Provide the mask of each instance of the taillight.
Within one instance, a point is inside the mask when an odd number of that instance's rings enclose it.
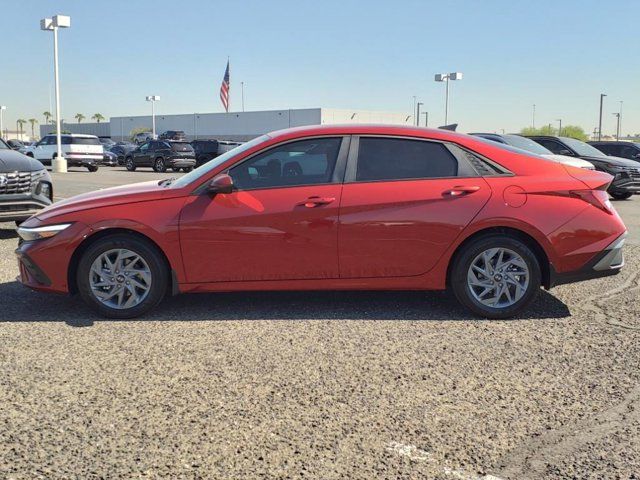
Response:
[[[571,196],[575,198],[578,198],[604,211],[609,214],[614,214],[614,209],[609,199],[608,193],[604,190],[596,189],[598,190],[574,190],[570,192]]]

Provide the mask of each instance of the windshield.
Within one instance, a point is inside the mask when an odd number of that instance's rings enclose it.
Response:
[[[606,155],[597,149],[590,145],[578,140],[572,138],[566,137],[559,137],[564,143],[575,151],[578,155],[583,156],[602,157],[606,157]]]
[[[5,140],[0,139],[0,149],[10,149],[10,147],[3,141]]]
[[[252,148],[260,144],[265,142],[271,138],[267,135],[263,135],[230,150],[181,177],[172,184],[172,187],[181,188],[191,183],[196,181],[201,177],[205,175],[217,167],[235,156],[239,155]]]
[[[528,150],[507,144],[501,143],[497,141],[488,139],[484,137],[474,135],[474,139],[491,145],[495,147],[504,149],[514,153],[523,154],[531,156],[535,156],[539,157],[541,155]]]
[[[547,155],[552,154],[552,152],[536,142],[532,140],[518,135],[509,134],[507,135],[503,135],[503,137],[508,144],[514,147],[533,153],[540,155]]]

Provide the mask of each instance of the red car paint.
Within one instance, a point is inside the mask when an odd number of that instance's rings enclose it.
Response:
[[[150,182],[107,189],[85,194],[54,204],[23,224],[26,228],[67,222],[74,225],[51,239],[23,243],[20,249],[49,277],[50,285],[41,284],[22,266],[22,282],[32,288],[64,293],[76,290],[69,280],[73,278],[77,257],[96,234],[114,229],[131,230],[150,239],[164,252],[179,292],[253,290],[353,289],[443,289],[446,285],[448,267],[457,248],[474,234],[490,228],[508,228],[522,232],[536,241],[555,273],[576,272],[627,230],[614,209],[584,199],[579,193],[606,186],[612,178],[604,173],[575,169],[537,157],[508,150],[475,137],[442,130],[398,126],[354,125],[301,127],[273,133],[262,143],[242,152],[182,189]],[[463,147],[509,170],[513,174],[395,181],[341,183],[244,191],[214,196],[195,191],[242,159],[280,143],[305,137],[354,135],[403,137],[441,141]]]

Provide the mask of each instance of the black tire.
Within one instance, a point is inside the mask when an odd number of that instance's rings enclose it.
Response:
[[[625,200],[629,199],[632,195],[632,193],[626,192],[625,193],[619,192],[610,192],[611,197],[616,200]]]
[[[172,167],[172,171],[178,173],[176,172],[180,172],[181,168],[179,167]]]
[[[156,172],[162,173],[166,172],[166,165],[164,159],[161,157],[159,157],[154,160],[153,169]]]
[[[32,152],[28,152],[27,154],[26,152],[26,156],[33,158],[34,158],[34,154]]]
[[[479,238],[470,242],[457,254],[450,272],[450,286],[459,302],[478,316],[491,319],[502,319],[511,317],[523,309],[534,300],[540,289],[541,281],[541,270],[537,258],[531,249],[523,242],[515,238],[504,235],[492,235]],[[468,272],[474,259],[483,252],[493,248],[504,248],[513,251],[523,259],[527,266],[529,274],[529,282],[522,297],[510,306],[496,308],[485,305],[475,298],[467,281]]]
[[[136,166],[134,162],[132,157],[127,157],[125,160],[125,166],[128,171],[132,171],[132,172],[136,170]]]
[[[187,173],[192,171],[194,167],[185,167],[181,170],[183,170],[183,172]]]
[[[95,165],[87,165],[87,168],[89,172],[97,172],[99,167]]]
[[[105,317],[123,319],[132,318],[140,316],[157,306],[162,300],[166,294],[169,281],[169,271],[162,255],[152,243],[132,234],[120,233],[109,236],[100,239],[88,247],[81,257],[77,271],[77,288],[82,299],[86,303],[100,315]],[[113,308],[98,300],[92,292],[89,280],[91,267],[97,257],[110,250],[120,248],[125,248],[134,252],[144,259],[148,266],[151,273],[151,286],[147,295],[138,305],[125,309]]]

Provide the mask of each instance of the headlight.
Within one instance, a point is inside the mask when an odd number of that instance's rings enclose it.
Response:
[[[45,226],[29,228],[30,227],[18,227],[17,230],[18,235],[25,241],[31,241],[44,239],[52,237],[56,235],[67,228],[72,224],[67,223],[65,224],[49,225]]]
[[[51,200],[53,200],[52,189],[51,182],[41,181],[38,188],[37,193],[45,196]]]

